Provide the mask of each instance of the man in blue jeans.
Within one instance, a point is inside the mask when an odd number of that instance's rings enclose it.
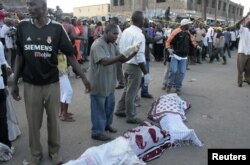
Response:
[[[115,103],[115,98],[114,94],[116,83],[116,65],[117,62],[125,62],[129,60],[137,54],[135,53],[139,50],[139,46],[137,45],[131,47],[126,51],[121,54],[115,42],[118,36],[118,29],[116,25],[112,24],[108,24],[105,29],[103,36],[94,41],[90,51],[90,67],[89,78],[92,89],[90,93],[91,111],[92,133],[92,139],[103,141],[113,140],[113,139],[104,132],[108,131],[116,134],[117,130],[111,126],[113,119],[113,114]]]
[[[189,30],[190,26],[192,23],[191,21],[187,19],[183,19],[180,26],[174,30],[173,31],[166,42],[166,47],[171,57],[171,61],[170,62],[168,78],[167,83],[167,93],[170,93],[173,86],[175,86],[177,95],[178,94],[180,94],[183,80],[184,80],[185,75],[187,66],[187,57],[190,51],[191,47],[192,46],[201,49],[192,37],[188,30]]]

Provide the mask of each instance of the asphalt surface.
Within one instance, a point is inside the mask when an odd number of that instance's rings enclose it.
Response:
[[[153,165],[206,165],[208,160],[207,155],[208,148],[250,148],[250,129],[249,125],[250,121],[250,86],[244,82],[242,89],[237,86],[237,78],[236,51],[232,51],[232,58],[228,59],[228,65],[223,65],[219,62],[198,64],[189,66],[192,69],[187,71],[182,91],[181,98],[190,102],[193,107],[186,113],[187,119],[185,123],[188,127],[194,129],[199,139],[204,143],[204,147],[188,146],[183,146],[166,150],[160,158],[153,160],[146,164]],[[103,142],[92,140],[90,134],[91,125],[90,118],[90,104],[89,95],[84,93],[84,87],[80,79],[70,77],[74,93],[72,102],[69,107],[69,111],[73,113],[76,121],[71,123],[67,122],[60,122],[61,132],[61,153],[65,161],[79,157],[87,148],[103,144]],[[26,120],[24,103],[22,99],[20,102],[14,102],[22,134],[13,144],[15,147],[16,151],[12,160],[6,163],[0,163],[4,165],[21,165],[24,160],[29,160],[30,156],[28,140],[27,120]],[[138,102],[141,106],[137,108],[138,116],[146,120],[148,111],[155,98],[167,93],[161,89],[165,66],[159,62],[151,62],[151,76],[153,79],[150,85],[149,92],[154,95],[154,99],[141,98]],[[115,115],[113,126],[118,129],[118,133],[110,135],[113,137],[117,137],[137,125],[126,124],[125,119],[117,118]],[[42,165],[51,165],[47,152],[46,114],[44,120],[41,130],[41,141],[43,146],[44,156]],[[123,90],[116,90],[116,100],[119,100]],[[21,94],[23,93],[23,86],[21,82],[20,86]]]

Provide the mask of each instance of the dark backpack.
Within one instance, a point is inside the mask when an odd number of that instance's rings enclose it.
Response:
[[[190,36],[191,37],[189,33],[187,32],[179,32],[174,38],[171,44],[174,50],[174,53],[178,55],[179,56],[184,57],[188,55],[190,51],[191,45],[191,40]]]

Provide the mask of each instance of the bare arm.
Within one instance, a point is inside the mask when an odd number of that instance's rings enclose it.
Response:
[[[91,87],[89,82],[85,75],[81,69],[80,66],[77,61],[75,57],[76,56],[71,55],[73,56],[67,56],[67,57],[69,61],[69,62],[78,75],[81,77],[82,81],[84,84],[86,88],[86,92],[90,92],[91,91]]]
[[[250,15],[250,12],[248,12],[247,15],[240,20],[234,25],[232,26],[235,27],[238,29],[240,28],[240,24]]]
[[[12,90],[12,97],[17,101],[18,101],[22,98],[19,95],[19,89],[17,83],[18,85],[18,80],[20,76],[20,73],[23,67],[24,63],[23,56],[19,56],[18,53],[16,56],[15,63],[14,76]]]

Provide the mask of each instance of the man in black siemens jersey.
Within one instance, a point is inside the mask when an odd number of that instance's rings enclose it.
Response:
[[[15,100],[20,100],[19,91],[17,84],[18,76],[22,73],[24,84],[24,98],[28,123],[29,133],[29,142],[32,156],[31,159],[31,164],[39,164],[42,158],[42,147],[40,141],[40,130],[42,123],[43,111],[46,110],[47,117],[48,139],[48,149],[49,155],[53,162],[53,164],[61,164],[62,160],[59,154],[60,142],[60,138],[58,122],[58,111],[60,107],[59,75],[57,67],[58,62],[57,57],[59,48],[67,57],[72,66],[81,77],[87,92],[90,91],[90,84],[85,76],[73,55],[73,48],[68,36],[65,31],[62,25],[47,18],[47,4],[46,0],[27,0],[28,9],[31,17],[31,19],[27,19],[20,22],[17,28],[17,51],[18,53],[16,61],[14,81],[12,91],[12,95]]]

